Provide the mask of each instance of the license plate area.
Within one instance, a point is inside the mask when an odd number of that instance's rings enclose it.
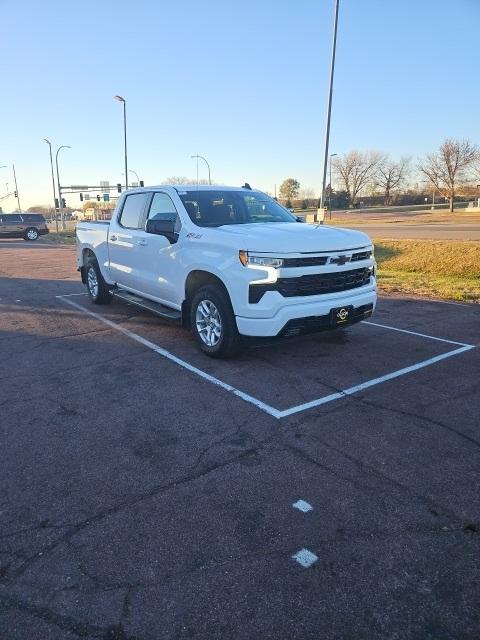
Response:
[[[330,312],[330,323],[333,327],[347,324],[353,319],[354,315],[354,307],[350,305],[348,306],[344,306],[332,309]]]

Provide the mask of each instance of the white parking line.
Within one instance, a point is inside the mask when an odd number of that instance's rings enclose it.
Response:
[[[281,417],[279,411],[258,399],[243,392],[179,358],[158,345],[96,313],[86,309],[75,302],[62,296],[56,296],[57,298],[102,322],[162,356],[174,362],[180,366],[201,377],[248,402],[276,418]]]
[[[350,396],[361,391],[426,367],[474,348],[474,345],[466,344],[394,327],[370,322],[362,323],[380,328],[399,332],[459,346],[458,348],[359,384],[326,396],[283,410],[279,410],[217,378],[179,358],[160,346],[127,329],[95,312],[86,309],[72,300],[68,299],[68,295],[58,295],[56,298],[122,333],[131,339],[139,343],[194,374],[231,393],[277,419],[281,419],[306,410],[323,405],[335,400]]]

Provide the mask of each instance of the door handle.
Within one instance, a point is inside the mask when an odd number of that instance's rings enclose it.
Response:
[[[145,246],[147,245],[147,241],[144,239],[140,239],[142,240],[138,240],[137,244],[141,246]]]
[[[112,241],[116,241],[117,240],[117,236],[115,235],[111,235],[109,239]]]

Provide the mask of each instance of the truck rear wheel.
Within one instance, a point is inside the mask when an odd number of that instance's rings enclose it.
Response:
[[[193,334],[201,350],[209,356],[217,358],[229,358],[239,351],[241,342],[232,308],[227,295],[220,287],[209,284],[200,288],[193,297],[191,304],[190,323]]]
[[[95,258],[89,258],[85,265],[85,280],[89,296],[95,304],[106,304],[110,303],[112,299],[112,295],[104,280],[97,262]]]

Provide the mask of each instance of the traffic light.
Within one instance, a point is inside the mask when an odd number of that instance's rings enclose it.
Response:
[[[59,202],[58,198],[55,198],[55,207],[58,211],[59,207]]]
[[[66,202],[65,198],[62,198],[62,208],[66,208],[67,204],[66,206]]]
[[[100,202],[100,196],[98,193],[96,196],[97,201]]]
[[[144,186],[144,182],[142,179],[139,183],[139,186],[143,188]]]
[[[83,202],[84,200],[84,198],[83,193],[80,193],[80,201]]]
[[[122,192],[122,185],[119,183],[117,183],[117,192],[120,193]]]
[[[18,197],[18,192],[16,191],[14,191],[14,197]]]

